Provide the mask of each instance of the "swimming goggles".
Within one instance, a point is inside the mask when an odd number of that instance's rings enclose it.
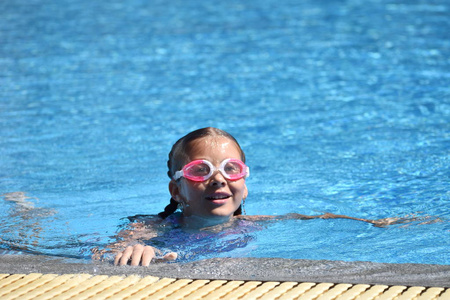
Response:
[[[182,168],[182,170],[176,172],[173,178],[174,180],[178,180],[179,178],[184,177],[192,181],[199,182],[206,181],[214,174],[216,170],[219,170],[226,179],[234,181],[245,177],[246,179],[250,173],[249,168],[241,160],[229,158],[222,161],[218,169],[210,162],[207,160],[195,160],[189,163]]]

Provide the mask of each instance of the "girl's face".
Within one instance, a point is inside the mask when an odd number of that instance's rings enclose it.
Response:
[[[172,180],[169,185],[169,189],[173,199],[180,203],[183,207],[183,216],[193,216],[210,219],[225,220],[230,218],[240,205],[242,200],[247,197],[247,190],[244,178],[235,181],[227,180],[220,171],[216,171],[210,178],[203,182],[197,182],[191,181],[183,177],[177,181]],[[229,158],[241,159],[240,152],[235,142],[223,137],[206,137],[195,140],[189,144],[189,148],[187,152],[188,157],[188,161],[184,162],[186,164],[194,160],[198,160],[202,159],[210,161],[217,169],[222,161]]]

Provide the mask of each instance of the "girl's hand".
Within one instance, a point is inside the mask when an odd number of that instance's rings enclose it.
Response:
[[[146,246],[139,244],[133,246],[129,246],[123,251],[118,253],[115,258],[114,265],[119,266],[127,265],[131,259],[130,266],[136,266],[140,265],[143,266],[148,266],[151,262],[156,256],[155,252],[160,251],[150,246]],[[163,256],[164,257],[160,260],[165,261],[174,261],[177,257],[177,253],[171,252]]]

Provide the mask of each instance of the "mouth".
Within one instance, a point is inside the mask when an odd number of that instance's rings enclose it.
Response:
[[[227,193],[215,193],[206,197],[206,200],[208,200],[212,202],[217,204],[221,204],[225,202],[227,199],[231,197],[231,195]]]

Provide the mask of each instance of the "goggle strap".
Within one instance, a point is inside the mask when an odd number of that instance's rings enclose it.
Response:
[[[176,171],[173,177],[174,180],[177,180],[181,178],[182,176],[183,178],[183,172],[184,174],[183,170],[178,170],[180,171]]]

